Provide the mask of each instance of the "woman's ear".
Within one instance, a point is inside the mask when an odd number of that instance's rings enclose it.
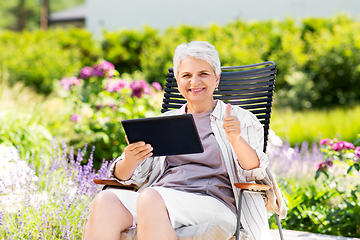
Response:
[[[216,80],[215,83],[216,81],[216,88],[218,88],[220,80],[220,73]]]

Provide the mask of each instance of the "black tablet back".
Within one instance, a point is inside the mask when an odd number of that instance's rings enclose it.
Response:
[[[197,131],[195,123],[191,114],[183,114],[185,115],[165,116],[150,118],[123,120],[122,123],[127,136],[130,143],[141,141],[151,144],[153,148],[153,156],[162,156],[186,154],[199,153],[203,152],[203,148]]]

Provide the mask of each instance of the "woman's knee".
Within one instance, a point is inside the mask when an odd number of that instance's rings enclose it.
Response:
[[[163,199],[159,192],[154,189],[150,188],[149,188],[147,189],[146,189],[140,193],[137,203],[137,207],[140,211],[143,209],[152,209],[160,207],[162,208],[163,206],[165,209],[165,204]]]
[[[113,192],[109,191],[100,191],[95,197],[92,204],[92,208],[102,208],[107,207],[110,205],[119,204],[120,202],[119,198]]]

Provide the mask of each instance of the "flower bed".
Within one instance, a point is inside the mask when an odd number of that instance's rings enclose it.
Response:
[[[0,239],[80,239],[82,234],[82,227],[84,220],[88,214],[91,202],[96,193],[101,189],[96,185],[91,180],[97,177],[105,177],[108,170],[109,163],[105,162],[97,173],[93,170],[92,162],[93,150],[91,152],[89,160],[86,165],[81,165],[86,149],[78,150],[77,158],[74,160],[74,148],[68,149],[64,142],[60,148],[55,138],[52,142],[52,152],[49,161],[45,159],[41,159],[41,164],[37,170],[30,164],[19,158],[19,154],[15,148],[11,147],[0,146]],[[70,149],[70,154],[65,153]]]

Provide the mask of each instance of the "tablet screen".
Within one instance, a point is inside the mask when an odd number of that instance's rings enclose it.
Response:
[[[122,122],[124,129],[130,143],[141,141],[150,144],[153,148],[153,156],[164,156],[186,154],[200,153],[204,152],[195,123],[191,114],[182,114],[184,115],[168,116],[162,116],[158,117],[124,120]]]

